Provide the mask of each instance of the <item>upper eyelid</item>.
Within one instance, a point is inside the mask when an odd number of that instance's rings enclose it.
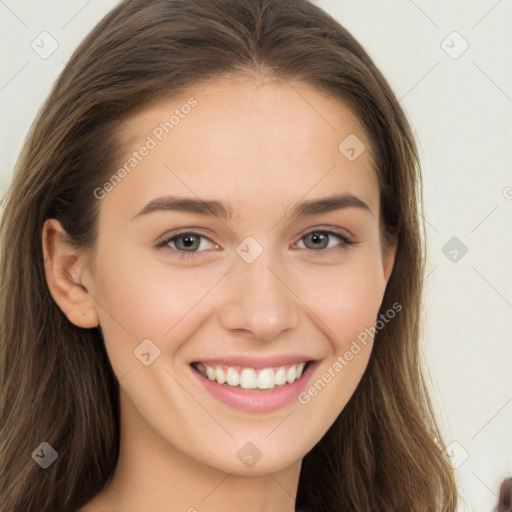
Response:
[[[180,231],[178,232],[165,235],[156,242],[155,247],[160,248],[164,248],[169,245],[169,243],[173,241],[179,237],[183,235],[192,234],[206,239],[214,245],[217,246],[219,245],[211,239],[211,237],[205,234],[198,230],[192,229]],[[203,252],[201,251],[191,251],[191,253],[198,252]],[[185,253],[189,251],[181,251],[177,250],[179,252],[183,252]]]
[[[190,228],[185,228],[177,232],[166,235],[159,240],[156,245],[159,246],[164,246],[175,239],[182,235],[191,234],[198,235],[205,238],[218,247],[218,245],[211,237],[204,233],[200,229]],[[306,236],[312,233],[319,232],[326,232],[330,235],[338,236],[343,241],[347,241],[352,244],[355,244],[355,240],[352,236],[339,233],[335,228],[329,227],[320,227],[318,228],[309,229],[299,236],[297,241],[294,245],[301,241]],[[202,252],[204,251],[190,251],[192,253]],[[187,251],[178,251],[181,252],[189,252]]]
[[[162,243],[167,243],[173,239],[183,235],[190,234],[199,235],[207,239],[216,245],[218,245],[212,240],[210,236],[202,232],[201,230],[193,228],[185,229],[176,232],[172,232],[168,234],[161,236],[156,243],[158,245]]]

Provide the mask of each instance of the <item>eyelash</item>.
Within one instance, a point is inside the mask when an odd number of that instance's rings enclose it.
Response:
[[[326,229],[319,229],[317,230],[312,230],[301,237],[300,240],[313,233],[318,234],[318,233],[330,235],[333,235],[341,240],[342,244],[334,248],[315,250],[306,248],[307,251],[315,254],[315,256],[326,256],[333,251],[347,250],[352,246],[356,245],[356,242],[338,232]],[[168,248],[169,243],[185,235],[195,235],[205,238],[216,245],[210,238],[200,231],[189,230],[179,232],[167,237],[161,241],[157,242],[156,247],[159,250]],[[178,253],[178,258],[193,258],[205,251],[194,251],[192,252],[182,251],[178,249],[169,249]]]

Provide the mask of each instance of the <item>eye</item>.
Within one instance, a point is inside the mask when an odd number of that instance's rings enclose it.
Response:
[[[195,257],[197,253],[207,249],[208,244],[212,244],[215,249],[219,246],[213,242],[213,241],[200,232],[192,231],[184,231],[166,237],[157,243],[156,248],[159,249],[169,248],[169,249],[179,253],[179,257]],[[203,241],[207,241],[204,244]]]
[[[178,257],[188,258],[195,257],[200,253],[212,248],[220,248],[212,240],[201,232],[188,230],[176,233],[167,236],[156,244],[156,249],[168,249],[178,254]],[[311,251],[319,255],[323,255],[332,251],[344,250],[357,243],[342,234],[331,230],[315,230],[303,236],[299,242],[305,241],[305,247],[300,247]],[[334,239],[338,239],[338,244],[333,244],[330,242]]]
[[[332,250],[342,250],[356,244],[355,242],[342,234],[331,230],[314,230],[302,237],[300,241],[304,241],[305,248],[318,253],[330,252]],[[334,238],[341,242],[334,246],[329,242]]]

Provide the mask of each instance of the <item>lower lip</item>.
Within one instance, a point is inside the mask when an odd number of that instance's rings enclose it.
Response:
[[[192,367],[192,371],[206,388],[214,397],[227,404],[240,410],[251,413],[265,413],[277,410],[296,400],[298,395],[306,386],[313,372],[315,366],[315,362],[311,362],[299,379],[292,383],[269,390],[261,391],[249,390],[245,390],[218,383],[203,376],[199,371]]]

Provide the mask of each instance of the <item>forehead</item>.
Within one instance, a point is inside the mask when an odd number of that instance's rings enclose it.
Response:
[[[112,197],[122,190],[141,199],[137,203],[150,200],[157,193],[180,193],[207,198],[214,196],[234,204],[238,201],[240,208],[249,206],[247,200],[259,196],[276,205],[288,204],[301,198],[317,197],[338,192],[358,194],[378,213],[378,184],[372,163],[369,142],[358,119],[348,105],[302,83],[239,77],[222,79],[153,105],[127,120],[121,134],[126,152],[122,165],[136,158],[133,154],[146,147],[144,155],[125,167],[129,172]]]

